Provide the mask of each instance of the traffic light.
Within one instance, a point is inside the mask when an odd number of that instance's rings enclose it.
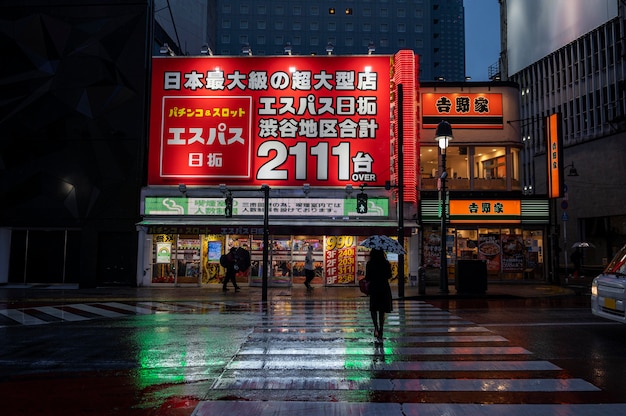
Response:
[[[368,195],[362,192],[358,194],[357,195],[357,200],[356,207],[357,213],[362,214],[364,214],[368,212]]]
[[[231,218],[233,213],[233,198],[230,192],[226,194],[225,203],[225,217],[227,218]]]

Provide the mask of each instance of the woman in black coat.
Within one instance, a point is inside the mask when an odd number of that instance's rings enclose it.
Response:
[[[392,276],[391,265],[387,259],[384,251],[377,249],[372,249],[370,253],[370,260],[367,262],[365,279],[369,282],[370,312],[374,326],[374,335],[380,343],[383,338],[383,333],[385,318],[385,313],[392,312],[392,295],[389,281]]]

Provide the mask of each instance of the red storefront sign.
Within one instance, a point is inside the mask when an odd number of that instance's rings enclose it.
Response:
[[[182,182],[189,185],[251,185],[300,186],[307,183],[313,186],[343,186],[354,183],[383,186],[390,176],[390,74],[391,56],[314,57],[156,57],[153,61],[148,183],[152,185],[176,185]]]

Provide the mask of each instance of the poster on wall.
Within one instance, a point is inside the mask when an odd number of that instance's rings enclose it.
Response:
[[[524,269],[524,258],[525,248],[522,235],[506,234],[502,236],[502,271],[507,272],[522,272]]]
[[[441,261],[441,240],[440,233],[430,232],[425,240],[424,251],[424,263],[425,267],[430,267],[439,268]]]
[[[501,257],[500,236],[499,234],[479,234],[478,257],[479,260],[485,260],[487,264],[487,270],[491,272],[500,272]]]
[[[302,186],[305,182],[313,186],[343,186],[354,183],[382,186],[390,179],[391,81],[392,56],[340,56],[206,57],[154,57],[152,63],[148,177],[148,185],[218,185],[226,182],[230,185]]]
[[[327,236],[325,244],[324,260],[326,272],[326,284],[332,285],[355,284],[356,280],[357,265],[356,258],[357,249],[354,236]]]
[[[171,260],[172,252],[172,244],[168,242],[158,242],[156,245],[157,254],[156,252],[156,264],[170,264]]]

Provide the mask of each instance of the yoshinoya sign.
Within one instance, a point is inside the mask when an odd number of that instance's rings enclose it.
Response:
[[[501,129],[503,126],[503,101],[502,94],[498,93],[434,93],[422,93],[422,119],[424,128],[436,128],[438,124],[443,118],[456,128],[464,128],[468,129],[475,128],[484,129],[488,128]]]
[[[351,183],[364,183],[374,186],[383,186],[390,176],[390,76],[392,56],[313,57],[303,56],[274,56],[270,57],[157,57],[153,59],[148,181],[150,185],[176,185],[180,183],[204,185],[233,184],[284,186],[344,186]]]

